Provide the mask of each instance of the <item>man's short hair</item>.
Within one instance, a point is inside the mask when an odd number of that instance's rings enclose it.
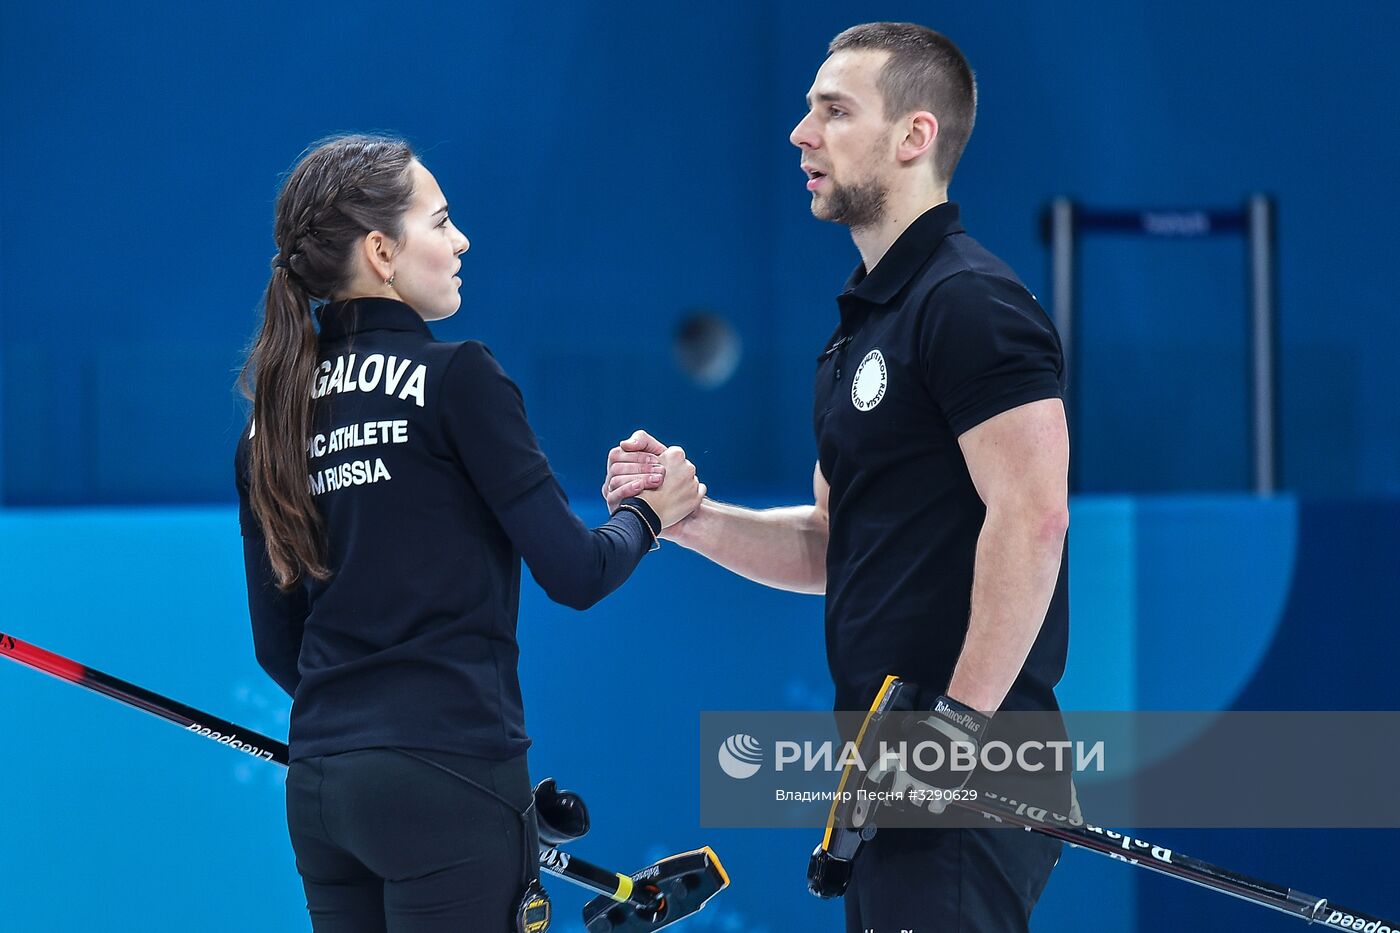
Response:
[[[880,22],[854,26],[842,32],[831,41],[828,52],[873,50],[891,53],[876,83],[882,94],[886,119],[894,120],[914,111],[926,110],[934,114],[939,123],[933,167],[944,182],[950,180],[973,129],[977,95],[974,75],[966,59],[953,42],[938,32],[916,24]]]

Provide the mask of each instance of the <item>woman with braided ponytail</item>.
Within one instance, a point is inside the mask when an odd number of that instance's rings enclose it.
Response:
[[[316,933],[506,931],[538,873],[516,637],[521,556],[551,598],[581,610],[622,584],[662,530],[691,512],[705,492],[681,450],[663,455],[665,482],[622,503],[607,523],[589,530],[572,513],[529,426],[519,391],[482,343],[439,343],[426,325],[458,311],[461,257],[468,249],[434,177],[400,139],[347,135],[323,142],[303,156],[276,199],[274,238],[278,249],[266,291],[264,319],[240,379],[253,411],[235,456],[250,612],[258,661],[292,697],[287,805],[290,834]]]

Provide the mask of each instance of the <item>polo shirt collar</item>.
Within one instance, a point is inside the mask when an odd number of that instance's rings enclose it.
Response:
[[[857,267],[848,280],[838,301],[844,308],[851,298],[868,305],[882,306],[889,304],[923,266],[947,236],[963,232],[958,205],[952,202],[946,202],[928,210],[913,221],[891,246],[872,271],[867,274],[864,263]]]
[[[323,340],[371,330],[380,330],[418,333],[428,337],[433,336],[426,323],[409,305],[397,300],[380,297],[362,297],[343,301],[327,303],[316,310]]]

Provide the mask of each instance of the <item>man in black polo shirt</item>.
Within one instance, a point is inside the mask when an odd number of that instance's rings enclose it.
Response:
[[[750,579],[783,589],[825,594],[828,656],[839,710],[867,710],[887,673],[918,683],[928,702],[960,713],[1058,709],[1053,690],[1064,669],[1067,642],[1067,440],[1060,345],[1052,324],[1012,270],[966,234],[946,189],[974,124],[976,91],[971,69],[953,43],[931,30],[906,23],[855,26],[834,39],[808,95],[808,113],[793,131],[816,217],[849,226],[862,260],[838,300],[840,322],[816,364],[814,422],[819,452],[813,505],[757,512],[707,500],[691,517],[667,530],[667,537]],[[1034,834],[995,829],[882,830],[858,857],[846,901],[848,931],[1023,931],[1059,853],[1059,843]],[[665,447],[640,431],[610,454],[605,496],[612,502],[657,482],[644,475]]]

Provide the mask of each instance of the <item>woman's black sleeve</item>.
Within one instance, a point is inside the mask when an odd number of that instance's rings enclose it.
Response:
[[[550,474],[540,483],[495,511],[498,519],[531,570],[532,575],[552,600],[580,611],[591,607],[625,582],[651,545],[650,532],[635,513],[622,510],[605,524],[589,530],[573,512],[558,481]]]
[[[579,610],[591,607],[625,581],[651,546],[650,531],[636,514],[623,510],[603,525],[589,530],[574,513],[542,452],[527,419],[521,393],[483,344],[469,340],[457,350],[444,378],[443,414],[448,442],[542,588],[555,601]]]
[[[279,589],[268,558],[264,535],[252,511],[249,501],[247,475],[247,452],[248,434],[246,429],[236,452],[236,473],[249,611],[257,660],[270,677],[289,695],[294,695],[301,678],[298,663],[306,618],[309,610],[305,589],[300,586],[287,593]]]

